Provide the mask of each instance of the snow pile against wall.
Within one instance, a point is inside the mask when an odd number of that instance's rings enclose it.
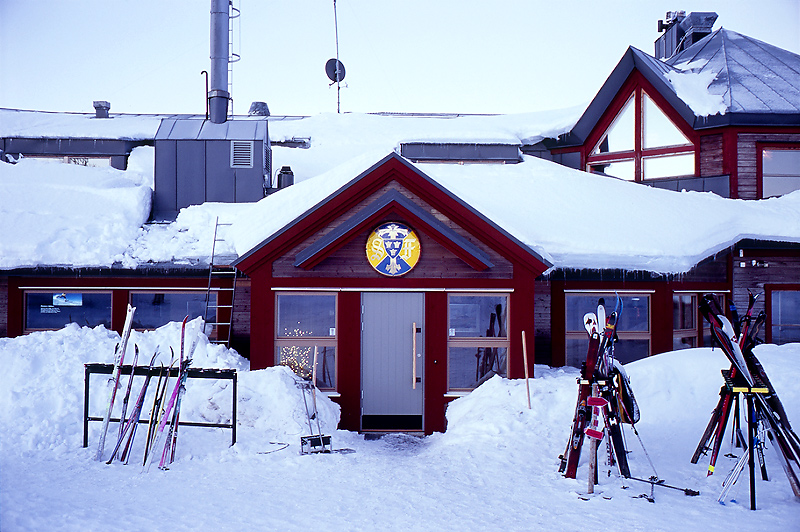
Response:
[[[746,474],[739,480],[725,506],[717,503],[721,480],[737,461],[726,454],[743,452],[724,441],[714,476],[706,477],[707,456],[695,465],[689,461],[716,403],[722,380],[719,370],[730,365],[720,350],[698,349],[662,354],[626,365],[643,416],[636,426],[660,476],[670,484],[700,490],[699,497],[687,497],[679,491],[656,488],[654,505],[638,497],[650,487],[623,480],[600,459],[600,481],[594,498],[583,501],[589,467],[584,459],[574,481],[557,473],[558,459],[567,441],[577,394],[577,369],[535,366],[535,379],[530,380],[532,410],[528,410],[524,381],[494,378],[448,407],[448,431],[425,438],[393,434],[374,442],[346,431],[334,431],[337,409],[323,395],[317,396],[324,432],[333,434],[334,448],[351,447],[355,453],[299,456],[299,435],[308,432],[294,376],[284,368],[250,372],[238,354],[200,339],[195,356],[195,366],[238,368],[240,372],[238,443],[231,448],[228,430],[181,427],[175,461],[167,471],[140,472],[141,449],[136,448],[129,466],[94,461],[99,423],[92,423],[89,449],[80,448],[84,362],[110,362],[118,335],[103,328],[71,327],[0,341],[0,483],[0,528],[4,531],[159,530],[178,522],[180,530],[394,530],[585,530],[587,515],[595,522],[618,523],[620,527],[654,531],[725,530],[733,522],[747,530],[792,530],[800,518],[800,509],[769,442],[765,454],[770,481],[757,480],[758,512],[749,512]],[[800,378],[800,343],[781,346],[759,346],[756,351],[795,425],[800,419],[800,395],[795,384]],[[229,390],[223,382],[191,380],[181,412],[181,420],[223,420],[228,414]],[[178,323],[131,336],[146,359],[159,344],[163,353],[177,347]],[[624,427],[632,473],[643,478],[653,472],[629,426]],[[92,414],[101,411],[108,392],[105,375],[92,377]],[[290,443],[286,449],[272,441]]]
[[[122,254],[134,239],[149,216],[152,192],[141,175],[134,172],[125,172],[111,168],[96,168],[23,158],[18,164],[0,164],[0,268],[42,265],[62,265],[85,266],[111,263],[122,258]]]
[[[115,345],[119,342],[119,335],[100,326],[93,329],[72,324],[58,331],[39,332],[13,339],[0,338],[0,361],[4,369],[0,378],[0,425],[3,435],[0,441],[0,454],[25,454],[46,451],[57,456],[74,453],[81,444],[85,363],[113,363]],[[278,367],[249,373],[249,363],[234,351],[210,342],[201,334],[190,366],[201,368],[231,368],[240,372],[238,399],[239,411],[239,429],[246,439],[260,441],[278,440],[299,443],[299,436],[309,433],[301,390],[294,384],[297,379],[288,368]],[[232,412],[232,382],[227,380],[189,379],[181,409],[181,420],[215,423],[230,423]],[[155,366],[169,366],[173,352],[176,360],[180,351],[180,323],[173,322],[153,331],[132,333],[124,364],[133,363],[135,345],[139,347],[138,366],[147,365],[156,352]],[[228,447],[231,433],[220,429],[192,428],[182,429],[182,448],[189,454],[202,450],[215,453]],[[108,375],[91,376],[90,415],[103,417],[109,396]],[[334,431],[339,421],[339,407],[322,394],[316,393],[323,430]],[[122,376],[112,416],[119,417],[128,380],[128,376]],[[142,413],[143,420],[149,416],[157,379],[152,378]],[[89,443],[91,449],[96,449],[101,423],[92,422],[90,426]],[[134,378],[128,413],[144,382],[144,376]],[[113,448],[118,426],[112,423],[107,441],[106,458]],[[187,344],[198,326],[199,319],[187,324]],[[144,424],[137,433],[136,442],[143,445],[145,428]],[[136,446],[136,454],[141,458],[143,450]]]

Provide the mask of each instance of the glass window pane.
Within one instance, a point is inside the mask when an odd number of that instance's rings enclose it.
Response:
[[[567,338],[566,343],[566,365],[578,368],[586,361],[588,349],[588,337],[579,339],[575,338]]]
[[[691,176],[695,174],[695,157],[693,152],[688,154],[683,154],[649,157],[643,157],[643,179],[653,179],[670,177]]]
[[[279,337],[331,337],[336,335],[336,295],[301,295],[279,294],[277,298],[277,320]]]
[[[590,171],[594,173],[598,173],[630,181],[635,181],[635,165],[633,160],[622,160],[620,161],[607,162],[590,164]]]
[[[793,342],[800,342],[800,291],[781,291],[772,291],[771,315],[772,323],[772,342],[778,345]]]
[[[678,336],[673,338],[673,350],[678,350],[692,348],[697,347],[697,336]]]
[[[449,300],[449,337],[506,337],[507,296],[501,295],[496,296],[476,295],[450,295]]]
[[[690,176],[695,174],[695,162],[694,153],[689,154],[682,154],[643,158],[643,179],[652,179],[669,177]]]
[[[276,347],[276,364],[286,366],[293,370],[300,377],[308,380],[312,379],[312,370],[315,346],[280,345]],[[335,389],[336,381],[336,348],[332,346],[316,346],[317,351],[316,386],[321,390],[330,390]]]
[[[677,127],[661,110],[646,93],[643,93],[643,148],[650,148],[672,146],[690,144],[690,142]]]
[[[162,326],[170,322],[180,322],[188,315],[190,320],[203,315],[205,311],[206,297],[206,292],[131,292],[130,297],[131,306],[136,307],[133,323],[134,329],[154,329]],[[216,305],[216,294],[212,293],[209,305]],[[214,319],[211,315],[208,319]]]
[[[448,385],[450,390],[463,390],[472,389],[495,374],[499,374],[503,377],[507,377],[507,348],[499,348],[450,347],[448,351]]]
[[[76,323],[81,326],[94,327],[100,325],[110,328],[111,324],[111,293],[75,292],[51,292],[41,293],[25,292],[26,308],[26,329],[56,329],[61,328],[69,323]]]
[[[780,149],[763,149],[762,154],[762,194],[763,198],[782,195],[800,189],[800,150]]]
[[[617,360],[623,364],[626,364],[633,361],[648,357],[650,354],[650,344],[649,340],[621,339],[614,345],[614,355]]]
[[[566,331],[585,331],[583,317],[587,312],[596,313],[599,304],[603,304],[607,316],[613,312],[616,304],[616,296],[612,293],[597,293],[593,294],[567,294],[566,301]],[[617,328],[621,332],[649,332],[649,295],[631,295],[624,295],[620,297],[623,308]]]
[[[683,295],[673,295],[673,330],[677,330],[696,329],[695,311],[696,307],[696,296],[687,294]]]
[[[593,155],[635,150],[635,107],[633,97],[631,97],[617,116],[611,125],[603,138],[591,154]]]

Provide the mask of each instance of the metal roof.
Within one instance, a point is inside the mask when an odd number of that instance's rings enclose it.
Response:
[[[633,47],[628,49],[571,131],[559,139],[555,146],[561,147],[582,145],[634,69],[639,71],[686,121],[696,130],[730,125],[779,126],[800,126],[800,55],[726,29],[721,28],[664,62]],[[677,94],[675,87],[667,80],[666,73],[671,72],[715,72],[715,77],[708,88],[709,93],[722,95],[726,109],[724,114],[697,116]]]
[[[214,123],[208,120],[188,118],[172,118],[163,120],[155,136],[155,140],[263,140],[267,138],[267,119],[265,117],[257,120],[252,119],[244,120],[229,120],[220,124]]]
[[[698,65],[692,72],[714,71],[716,75],[708,90],[714,94],[722,94],[728,113],[800,114],[800,56],[791,52],[741,34],[721,28],[687,49],[666,61],[667,65],[676,66],[692,62]]]

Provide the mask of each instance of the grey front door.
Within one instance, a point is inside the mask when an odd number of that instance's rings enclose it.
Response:
[[[423,421],[424,354],[423,349],[424,294],[400,292],[363,292],[362,297],[362,430],[423,430]]]

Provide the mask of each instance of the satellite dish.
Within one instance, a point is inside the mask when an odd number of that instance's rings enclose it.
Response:
[[[325,66],[325,70],[327,75],[332,82],[340,82],[344,79],[345,75],[345,68],[342,62],[335,58],[330,58],[327,62]]]

